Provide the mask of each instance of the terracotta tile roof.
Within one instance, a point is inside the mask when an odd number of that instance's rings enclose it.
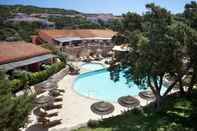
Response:
[[[36,45],[30,43],[20,42],[0,42],[0,64],[2,64],[18,61],[33,57],[42,55],[49,54],[50,52],[49,50]]]
[[[117,33],[111,30],[105,29],[74,29],[76,30],[72,29],[74,30],[70,29],[65,30],[67,29],[63,30],[41,30],[40,33],[42,33],[54,39],[54,38],[63,37],[79,37],[84,38],[97,37],[110,38],[114,36]]]

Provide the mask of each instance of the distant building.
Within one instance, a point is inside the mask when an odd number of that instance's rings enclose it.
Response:
[[[20,42],[0,42],[0,69],[2,69],[6,71],[8,71],[16,69],[22,69],[30,71],[36,71],[40,70],[40,66],[45,63],[53,63],[53,61],[55,57],[55,55],[52,55],[51,52],[47,49],[41,47],[30,43]]]
[[[104,22],[108,22],[114,19],[114,18],[113,14],[85,14],[87,20],[88,20],[94,23],[98,23],[99,21],[100,20]]]
[[[16,13],[15,16],[15,18],[21,18],[30,17],[25,13]]]
[[[116,33],[111,30],[107,30],[103,29],[104,30],[98,29],[81,29],[71,30],[67,29],[69,30],[41,30],[38,37],[45,42],[52,44],[59,48],[62,51],[68,54],[77,58],[78,57],[82,56],[83,52],[88,49],[89,50],[93,53],[97,51],[97,49],[102,49],[102,54],[104,55],[113,48],[113,44],[111,40],[112,38]]]
[[[40,23],[44,28],[53,29],[55,28],[55,23],[51,22],[48,21],[48,20],[35,17],[30,16],[24,13],[17,13],[14,18],[11,18],[6,21],[14,23],[25,22],[30,22],[28,23],[36,22]]]
[[[53,17],[57,18],[58,17],[63,17],[65,15],[60,14],[56,14],[42,13],[34,13],[29,16],[33,17],[46,18]]]

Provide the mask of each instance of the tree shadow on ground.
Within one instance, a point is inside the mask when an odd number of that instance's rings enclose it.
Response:
[[[48,131],[48,128],[44,128],[39,124],[36,124],[32,125],[25,130],[26,131]]]

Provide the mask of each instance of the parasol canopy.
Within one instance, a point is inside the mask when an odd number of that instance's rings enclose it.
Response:
[[[91,108],[92,112],[96,113],[94,114],[102,115],[106,115],[112,113],[114,110],[114,106],[110,103],[102,101],[101,102],[97,102],[91,105]]]
[[[138,106],[140,103],[141,102],[137,99],[131,96],[123,96],[119,98],[118,101],[118,102],[121,106],[129,108]]]
[[[53,103],[54,100],[53,97],[49,96],[42,96],[35,99],[35,101],[36,104],[44,104]]]
[[[149,100],[153,100],[155,97],[153,93],[151,92],[153,91],[143,91],[139,93],[139,95],[142,99]]]

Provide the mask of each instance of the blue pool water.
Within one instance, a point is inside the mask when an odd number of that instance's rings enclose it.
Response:
[[[110,78],[110,74],[107,70],[103,69],[101,70],[99,70],[86,73],[80,75],[76,80],[74,84],[74,89],[81,95],[98,99],[111,102],[116,102],[119,97],[127,95],[136,96],[137,96],[140,91],[143,91],[139,89],[137,85],[136,85],[132,82],[128,85],[127,83],[126,85],[126,80],[123,76],[123,74],[120,74],[120,80],[116,82],[112,81]],[[130,88],[129,86],[130,84]]]

